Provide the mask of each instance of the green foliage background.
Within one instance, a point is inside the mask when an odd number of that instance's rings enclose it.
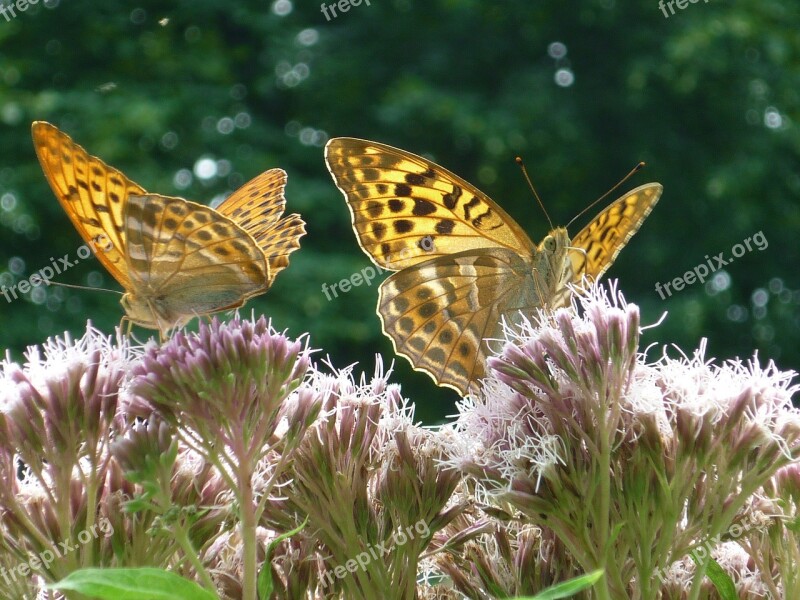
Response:
[[[278,165],[288,171],[287,206],[308,221],[308,236],[270,292],[247,305],[294,335],[309,331],[313,344],[339,368],[357,361],[370,373],[377,353],[393,357],[375,314],[376,282],[328,302],[320,289],[369,265],[350,228],[349,213],[324,164],[322,145],[331,136],[353,136],[380,141],[428,156],[471,181],[504,206],[538,242],[549,229],[513,160],[523,155],[554,222],[565,223],[614,184],[640,159],[649,167],[624,187],[659,180],[666,188],[658,206],[610,271],[629,300],[640,304],[646,324],[669,312],[664,324],[644,334],[644,342],[675,343],[689,353],[707,336],[710,357],[774,358],[782,369],[800,367],[800,278],[797,273],[800,220],[800,3],[784,0],[698,1],[666,19],[656,1],[564,0],[370,0],[327,22],[317,2],[186,0],[171,1],[43,0],[8,21],[0,16],[0,282],[8,287],[82,244],[43,178],[30,141],[30,122],[47,119],[147,189],[204,202],[219,199],[259,172]],[[0,344],[18,359],[26,346],[67,330],[80,333],[87,318],[109,333],[122,315],[117,295],[51,287],[10,303],[0,296]],[[713,285],[694,284],[662,301],[654,284],[668,281],[761,230],[770,245],[733,261]],[[399,358],[395,376],[428,422],[452,410],[456,394],[439,388]],[[119,288],[94,258],[57,277],[57,282]],[[176,175],[206,157],[216,160],[226,174],[178,187]],[[568,54],[556,60],[547,51],[555,41],[564,44]],[[575,80],[567,87],[556,83],[557,71]],[[573,234],[592,217],[588,214],[570,227]]]

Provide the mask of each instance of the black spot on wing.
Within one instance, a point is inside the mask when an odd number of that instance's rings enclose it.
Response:
[[[172,203],[168,205],[168,210],[172,213],[177,216],[183,216],[187,213],[186,207],[179,203]]]
[[[444,364],[446,361],[446,356],[444,350],[440,348],[436,347],[428,350],[427,355],[428,359],[438,364]]]
[[[463,206],[465,220],[471,220],[472,218],[470,213],[472,209],[480,205],[480,201],[476,197],[472,197],[470,201]]]
[[[491,208],[488,208],[484,213],[476,217],[472,221],[473,225],[477,228],[481,228],[483,220],[491,216]]]
[[[409,233],[413,230],[414,226],[413,222],[409,220],[404,219],[401,219],[394,221],[393,226],[396,233],[401,234]]]
[[[446,235],[452,233],[455,225],[455,221],[448,219],[442,219],[436,224],[435,229],[438,233]]]
[[[446,207],[451,210],[454,209],[457,203],[463,192],[461,188],[455,185],[452,192],[443,195],[443,201]]]
[[[80,218],[81,223],[87,224],[91,226],[101,228],[102,226],[99,220],[93,217],[84,217]]]
[[[402,330],[407,333],[412,332],[414,328],[414,324],[413,319],[407,317],[403,317],[398,320],[398,328]]]
[[[230,241],[235,250],[242,255],[246,256],[250,254],[250,250],[249,246],[240,240],[236,239]]]
[[[427,302],[421,306],[418,310],[419,315],[424,318],[430,318],[438,312],[438,305],[434,302]]]
[[[425,176],[419,174],[411,173],[406,173],[405,178],[406,182],[413,185],[421,185],[425,184],[426,180]]]
[[[436,206],[431,202],[425,199],[415,198],[414,201],[414,207],[411,212],[416,216],[425,216],[436,212]]]
[[[406,184],[396,184],[394,191],[395,195],[399,197],[411,197],[412,190],[410,186]]]
[[[426,345],[425,341],[420,338],[416,337],[408,340],[407,344],[416,350],[421,353],[425,351]]]
[[[379,240],[383,239],[385,237],[387,228],[384,223],[377,222],[372,224],[372,232],[376,239]]]

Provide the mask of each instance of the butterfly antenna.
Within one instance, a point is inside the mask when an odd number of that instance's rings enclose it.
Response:
[[[616,184],[604,194],[581,211],[567,224],[567,228],[577,219],[616,190],[616,189],[640,170],[645,167],[646,163],[642,161],[637,164],[631,171]]]
[[[113,293],[120,295],[123,295],[123,292],[102,288],[95,288],[91,287],[68,284],[51,281],[46,281],[47,286],[51,285],[82,290],[101,291]]]
[[[525,178],[534,196],[538,202],[546,217],[550,225],[550,229],[554,229],[553,224],[539,196],[536,191],[534,186],[529,176],[526,168],[522,158],[518,156],[515,160],[520,167]]]

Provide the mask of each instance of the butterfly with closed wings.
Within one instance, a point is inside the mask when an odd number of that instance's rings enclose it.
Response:
[[[125,291],[121,301],[130,322],[159,331],[163,335],[198,315],[205,315],[242,306],[249,298],[267,292],[278,272],[288,265],[288,255],[299,247],[299,238],[305,233],[304,222],[295,214],[280,218],[285,208],[284,189],[287,174],[279,168],[266,171],[237,190],[216,209],[180,198],[150,194],[119,171],[90,155],[67,135],[48,122],[33,122],[32,133],[36,152],[50,186],[78,232],[87,243],[101,236],[111,244],[96,256]]]

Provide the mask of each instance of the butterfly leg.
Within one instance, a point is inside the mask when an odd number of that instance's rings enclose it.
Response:
[[[125,329],[125,325],[127,322],[127,331],[124,332],[126,336],[130,337],[132,331],[133,323],[126,314],[120,319],[119,330],[122,331]]]

